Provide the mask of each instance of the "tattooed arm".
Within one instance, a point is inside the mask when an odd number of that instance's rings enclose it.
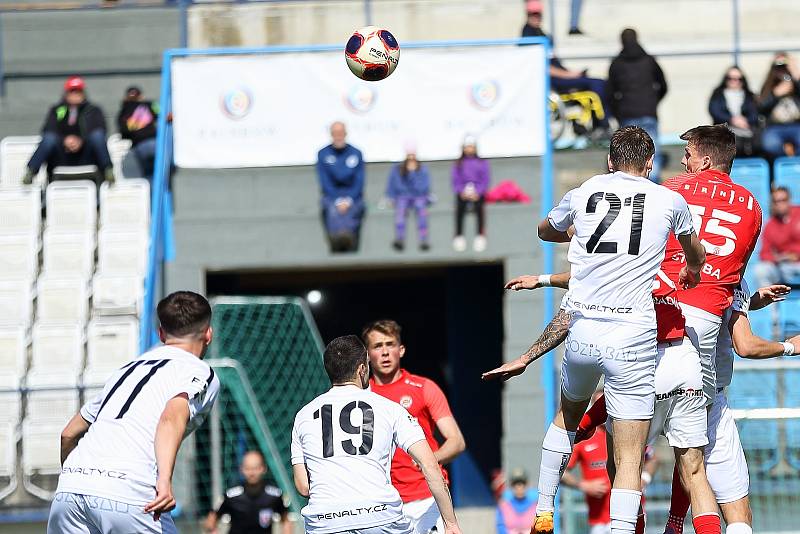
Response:
[[[558,312],[535,343],[520,357],[482,375],[482,380],[490,380],[498,378],[504,381],[523,373],[528,365],[556,347],[566,339],[572,315],[560,308]]]

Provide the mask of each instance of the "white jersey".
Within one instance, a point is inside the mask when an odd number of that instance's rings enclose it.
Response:
[[[728,387],[731,383],[734,365],[734,359],[733,346],[729,323],[733,312],[740,312],[747,316],[749,311],[750,301],[749,288],[743,277],[739,285],[735,286],[732,304],[724,313],[716,344],[715,362],[716,368],[716,382],[717,388],[721,388]]]
[[[219,381],[210,366],[192,354],[175,347],[161,346],[140,356],[114,373],[105,385],[103,391],[81,408],[80,414],[90,425],[89,430],[65,461],[60,475],[57,492],[68,492],[102,497],[135,505],[143,505],[152,501],[156,494],[157,467],[154,446],[155,433],[161,415],[168,401],[181,393],[188,395],[190,416],[185,435],[189,434],[201,424],[211,408],[219,391]]]
[[[302,509],[307,533],[318,534],[349,531],[391,523],[402,518],[402,501],[390,478],[391,461],[397,446],[407,451],[410,446],[425,439],[423,432],[416,420],[400,405],[368,390],[352,386],[335,386],[305,406],[296,415],[292,434],[291,461],[293,465],[305,465],[309,476],[310,486],[309,504]]]
[[[691,215],[686,202],[680,195],[645,178],[632,176],[622,172],[593,176],[578,188],[568,192],[561,201],[548,215],[549,222],[557,231],[566,231],[571,225],[575,225],[575,235],[570,243],[568,257],[571,267],[571,280],[562,305],[566,310],[587,318],[612,320],[655,329],[656,325],[652,294],[653,280],[663,260],[669,234],[686,235],[693,231]]]

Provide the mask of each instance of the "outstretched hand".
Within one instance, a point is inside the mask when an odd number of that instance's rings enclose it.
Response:
[[[521,357],[509,362],[508,362],[497,368],[482,374],[481,378],[485,381],[499,379],[503,381],[506,381],[511,378],[521,374],[526,370],[527,365]]]
[[[526,289],[529,290],[537,289],[543,287],[539,280],[539,275],[521,275],[509,280],[504,286],[505,289],[517,291]]]
[[[774,284],[757,289],[758,296],[767,304],[770,304],[785,300],[786,296],[791,292],[791,288],[788,286],[780,284]]]

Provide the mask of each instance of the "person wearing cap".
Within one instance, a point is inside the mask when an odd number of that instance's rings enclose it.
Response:
[[[156,148],[156,123],[159,111],[159,107],[157,103],[143,98],[141,89],[137,86],[132,86],[127,89],[117,117],[118,130],[122,138],[132,140],[132,150],[138,162],[142,176],[152,180]]]
[[[430,248],[428,236],[428,217],[427,208],[430,201],[430,192],[431,179],[427,166],[421,164],[416,157],[417,149],[414,143],[408,142],[405,147],[406,157],[403,161],[393,166],[390,172],[387,185],[386,197],[393,202],[395,209],[395,238],[392,245],[397,251],[403,251],[405,243],[406,220],[409,212],[413,209],[416,213],[418,236],[420,250],[426,251]]]
[[[535,517],[538,492],[528,486],[528,474],[522,468],[516,468],[511,471],[509,478],[510,488],[505,490],[498,504],[496,515],[497,534],[529,534]]]
[[[463,142],[461,155],[452,168],[452,182],[453,190],[456,196],[456,230],[452,248],[460,252],[466,250],[467,243],[464,234],[463,222],[467,211],[471,210],[476,213],[477,221],[477,234],[473,242],[473,251],[478,252],[485,251],[487,244],[485,229],[485,196],[488,190],[490,181],[490,171],[488,162],[477,155],[477,146],[476,137],[467,134]]]
[[[113,183],[114,179],[111,160],[106,143],[106,125],[103,111],[97,106],[88,101],[86,97],[84,80],[78,76],[71,76],[65,81],[63,99],[49,109],[42,130],[42,139],[27,165],[27,169],[23,179],[23,183],[30,184],[42,165],[46,163],[49,171],[58,166],[96,165],[106,180]]]

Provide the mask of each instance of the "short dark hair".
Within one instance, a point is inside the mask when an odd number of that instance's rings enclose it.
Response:
[[[161,328],[168,337],[202,336],[210,324],[212,312],[210,304],[202,295],[189,291],[177,291],[168,295],[158,303],[157,314]]]
[[[336,338],[328,344],[324,352],[323,359],[326,372],[332,384],[342,383],[351,380],[355,375],[359,365],[366,364],[368,360],[366,348],[356,335],[347,335]]]
[[[771,193],[772,194],[774,194],[778,192],[782,192],[786,194],[791,198],[791,194],[789,189],[785,186],[781,185],[782,186],[776,186],[772,188]]]
[[[644,171],[648,160],[652,157],[655,152],[655,147],[654,142],[647,132],[642,128],[635,126],[626,126],[615,131],[611,138],[609,152],[610,161],[615,170],[620,170],[624,169],[636,171]]]
[[[735,136],[726,124],[717,124],[712,126],[706,125],[693,128],[683,133],[679,138],[694,146],[703,156],[707,155],[711,159],[713,167],[726,173],[730,173],[734,159],[736,155],[736,149]]]
[[[394,337],[398,344],[402,344],[401,335],[402,328],[396,321],[389,319],[380,319],[372,322],[366,325],[362,331],[361,338],[364,345],[368,346],[369,342],[368,336],[371,332],[376,331],[387,336]]]

